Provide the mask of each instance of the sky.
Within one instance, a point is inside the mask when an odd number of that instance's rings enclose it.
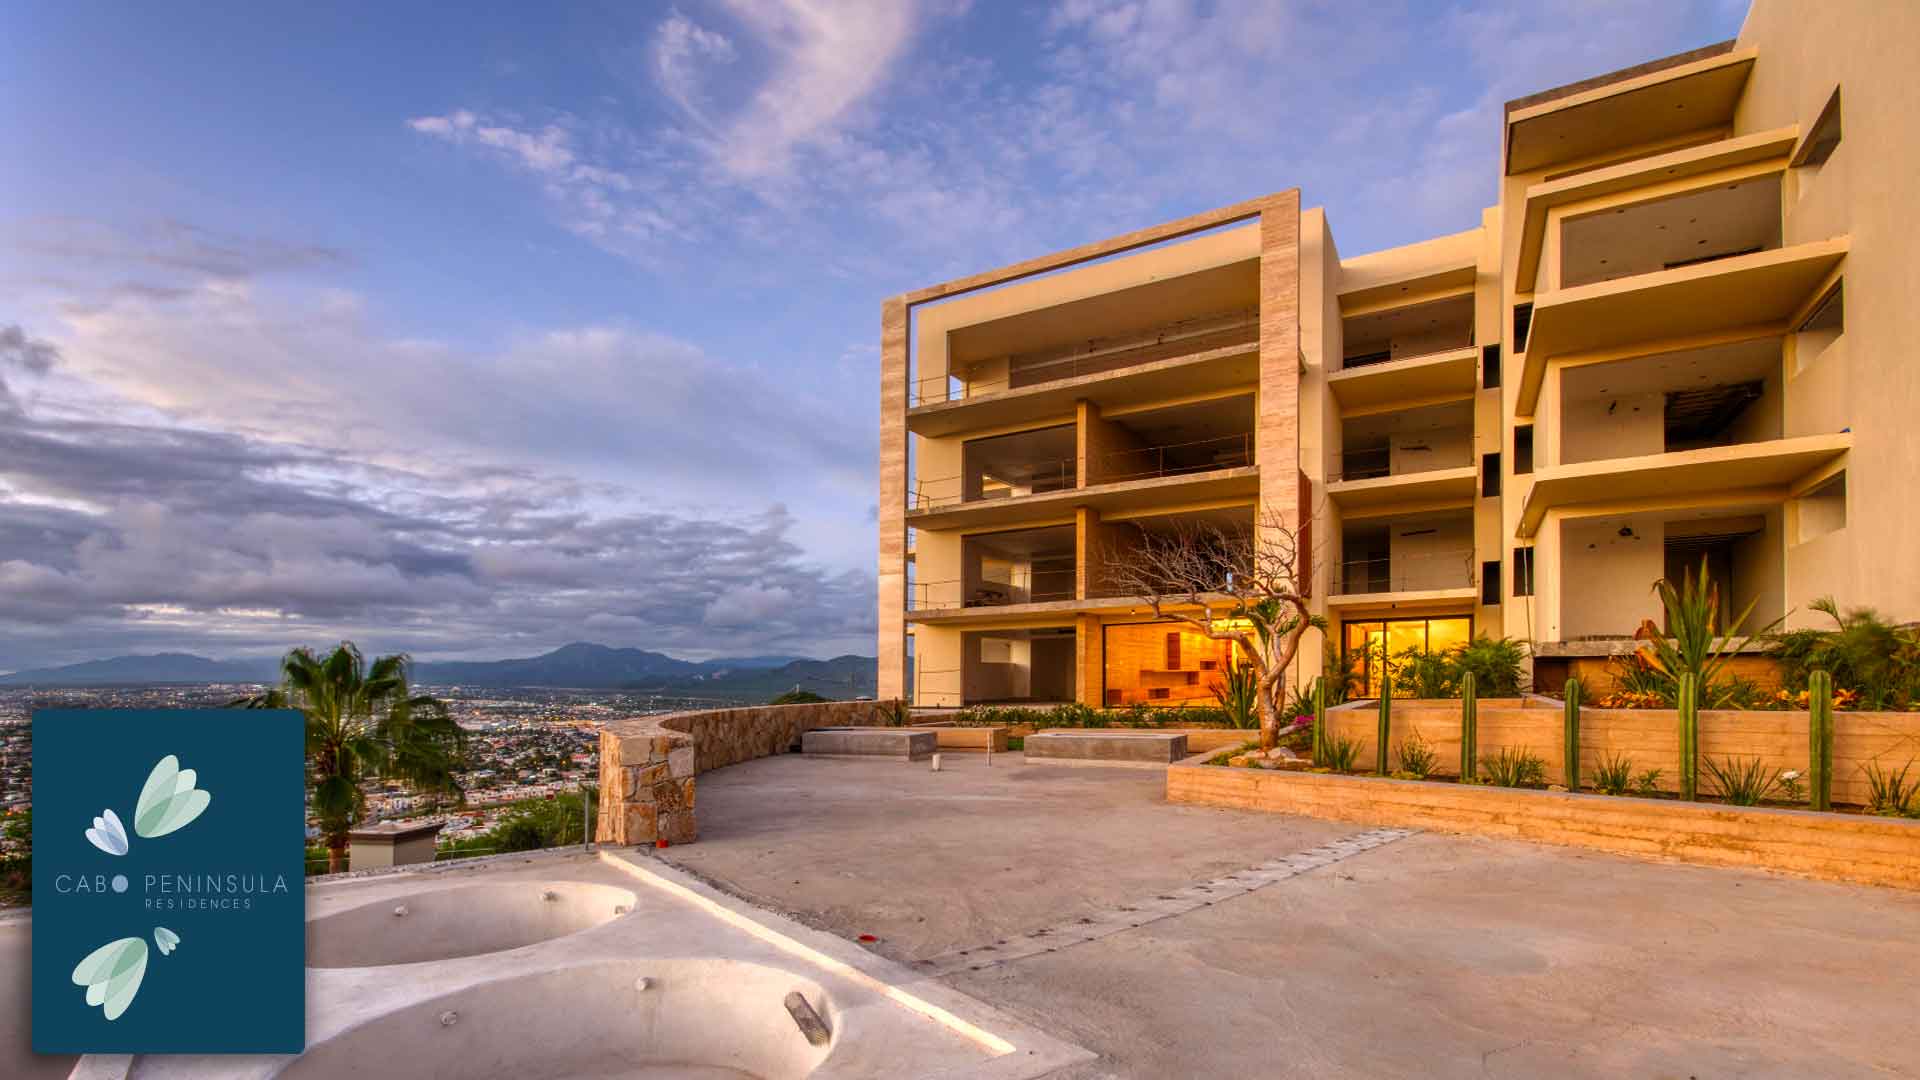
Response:
[[[912,288],[1293,186],[1326,212],[1343,257],[1471,228],[1495,197],[1501,109],[1507,99],[1736,35],[1746,0],[1308,3],[1279,0],[723,0],[669,4],[0,3],[0,672],[142,651],[252,657],[341,639],[424,658],[524,656],[579,639],[688,656],[873,653],[880,300]]]

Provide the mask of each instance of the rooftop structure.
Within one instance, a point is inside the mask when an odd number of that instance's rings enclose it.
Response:
[[[1532,640],[1543,686],[1661,614],[1650,583],[1707,563],[1728,616],[1753,604],[1751,625],[1804,625],[1818,596],[1920,619],[1920,516],[1907,472],[1920,457],[1920,432],[1904,418],[1920,401],[1920,377],[1901,358],[1918,331],[1907,211],[1920,197],[1920,153],[1903,50],[1920,32],[1910,8],[1814,8],[1758,3],[1738,39],[1511,101],[1505,112],[1498,201],[1472,230],[1342,259],[1332,222],[1290,190],[908,293],[882,305],[879,697],[906,696],[919,706],[1074,701],[1105,707],[1206,701],[1230,659],[1221,643],[1151,618],[1103,579],[1103,565],[1142,534],[1200,523],[1247,527],[1270,514],[1312,542],[1305,577],[1330,632],[1309,634],[1297,666],[1303,682],[1328,651],[1348,659],[1366,691],[1379,677],[1363,659],[1370,647],[1439,649],[1481,634]]]

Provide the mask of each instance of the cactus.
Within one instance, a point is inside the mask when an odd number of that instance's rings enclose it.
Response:
[[[1832,682],[1830,674],[1822,669],[1809,673],[1809,795],[1810,807],[1815,810],[1831,810],[1831,793],[1833,738],[1833,719]]]
[[[1470,782],[1477,777],[1477,681],[1475,673],[1469,671],[1464,674],[1462,681],[1462,726],[1460,775],[1462,780]]]
[[[1383,776],[1388,774],[1388,751],[1391,728],[1391,704],[1392,698],[1391,683],[1383,661],[1382,668],[1382,684],[1378,703],[1379,713],[1377,727],[1377,772]]]
[[[1698,701],[1697,676],[1692,673],[1684,673],[1680,676],[1678,691],[1680,772],[1679,776],[1680,798],[1687,801],[1695,801],[1697,796],[1698,752]]]
[[[1569,791],[1576,792],[1580,790],[1581,778],[1579,755],[1579,733],[1582,687],[1577,677],[1567,680],[1564,690],[1563,782]]]
[[[1315,681],[1313,693],[1314,719],[1312,760],[1317,765],[1324,766],[1327,762],[1328,739],[1325,678],[1319,676]]]

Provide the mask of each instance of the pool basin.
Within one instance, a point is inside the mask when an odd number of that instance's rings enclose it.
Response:
[[[430,889],[383,899],[310,919],[307,924],[307,966],[317,968],[369,967],[452,959],[514,949],[591,929],[634,909],[635,893],[615,886],[578,882],[523,881],[491,883]]]

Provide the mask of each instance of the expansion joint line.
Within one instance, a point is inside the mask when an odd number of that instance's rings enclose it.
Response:
[[[974,971],[1078,945],[1224,901],[1306,873],[1410,836],[1419,830],[1396,828],[1377,828],[1358,833],[1229,874],[1158,895],[1149,899],[986,945],[953,951],[909,965],[918,972],[938,977],[962,971]]]

